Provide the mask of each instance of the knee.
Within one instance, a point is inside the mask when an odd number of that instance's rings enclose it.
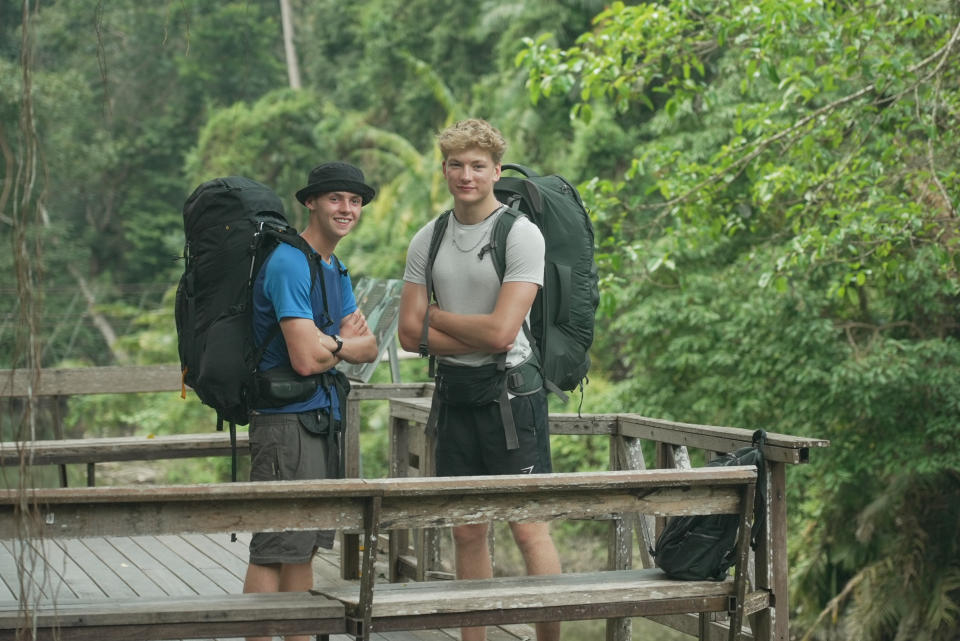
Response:
[[[525,523],[523,524],[511,524],[511,528],[514,539],[519,549],[523,552],[530,550],[539,550],[544,549],[544,546],[552,545],[552,540],[550,533],[548,524],[544,523]]]
[[[457,546],[466,547],[471,547],[479,545],[486,545],[487,533],[488,528],[487,524],[473,524],[469,525],[457,526],[452,529],[454,541]]]

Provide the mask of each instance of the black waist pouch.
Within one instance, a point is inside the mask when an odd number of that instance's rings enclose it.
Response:
[[[505,373],[499,369],[496,363],[475,367],[469,367],[440,364],[438,368],[436,383],[436,394],[441,401],[449,405],[472,406],[480,406],[500,399],[506,383]]]
[[[256,385],[258,397],[255,406],[262,408],[274,408],[308,400],[316,393],[319,383],[318,378],[311,376],[305,377],[298,374],[290,366],[279,366],[256,374]]]

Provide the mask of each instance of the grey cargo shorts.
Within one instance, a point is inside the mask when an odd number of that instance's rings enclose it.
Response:
[[[317,432],[317,422],[328,421],[326,411],[321,410],[318,418],[316,411],[297,414],[252,414],[250,423],[251,481],[305,480],[331,478],[336,476],[327,474],[327,436]],[[310,562],[317,547],[332,548],[335,534],[334,530],[316,530],[314,531],[262,532],[253,534],[250,544],[250,563],[261,565],[278,564],[297,564]]]

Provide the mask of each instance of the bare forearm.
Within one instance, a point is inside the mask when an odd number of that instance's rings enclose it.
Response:
[[[445,311],[433,305],[429,316],[431,328],[470,348],[472,352],[498,353],[506,351],[510,348],[516,336],[515,331],[511,336],[505,329],[503,324],[492,314],[458,314]]]
[[[342,360],[351,363],[362,363],[371,362],[376,359],[378,352],[378,348],[376,339],[370,332],[364,335],[347,337],[342,335],[343,346],[336,355]]]
[[[436,328],[430,328],[428,335],[428,345],[429,353],[433,355],[442,356],[460,355],[480,351],[476,346],[460,340]]]

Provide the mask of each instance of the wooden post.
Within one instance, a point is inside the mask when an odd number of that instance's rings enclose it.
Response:
[[[61,401],[62,397],[58,395],[51,397],[53,418],[53,429],[55,438],[59,440],[64,440],[64,436],[61,406]],[[66,464],[58,464],[59,473],[60,487],[68,487],[67,469]]]
[[[359,612],[362,622],[362,626],[360,638],[364,641],[369,641],[371,630],[373,592],[376,575],[375,566],[378,544],[380,515],[382,500],[380,496],[372,496],[364,506],[364,548],[359,599]]]
[[[409,454],[409,433],[410,429],[408,420],[394,417],[392,411],[389,425],[390,465],[389,474],[390,478],[402,478],[408,476]],[[400,556],[408,553],[409,545],[409,534],[407,530],[393,530],[388,533],[389,559],[388,578],[390,582],[397,582],[403,579],[399,568]]]
[[[786,498],[785,494],[786,472],[785,464],[767,459],[768,495],[768,503],[765,530],[759,540],[756,555],[756,583],[758,589],[768,589],[771,594],[771,607],[760,612],[750,618],[755,638],[759,641],[789,641],[789,613]]]
[[[753,506],[756,494],[754,484],[742,489],[742,501],[744,505],[738,526],[738,538],[736,552],[737,556],[736,561],[735,579],[736,591],[734,608],[730,615],[729,626],[730,624],[729,641],[738,641],[743,623],[747,577],[746,567],[749,554],[751,534],[749,526],[749,521],[753,513]]]
[[[344,450],[344,478],[361,478],[361,462],[359,442],[361,416],[360,400],[348,397],[343,428]],[[359,575],[359,559],[360,551],[359,536],[355,534],[343,533],[341,540],[341,577],[345,579],[356,579]]]
[[[425,581],[436,571],[441,567],[440,528],[422,528],[415,531],[414,541],[417,558],[417,570],[416,575],[418,581]],[[419,463],[419,472],[421,477],[432,477],[436,476],[435,448],[436,444],[435,436],[428,435],[425,429],[419,432],[417,442],[420,446],[417,456]]]
[[[608,539],[608,569],[613,570],[628,569],[632,567],[632,527],[635,515],[622,514],[620,518],[613,519],[609,522]],[[630,641],[632,634],[632,620],[627,617],[606,619],[605,637],[606,641]],[[627,458],[625,438],[619,435],[612,435],[609,440],[609,468],[614,471],[625,469]]]

